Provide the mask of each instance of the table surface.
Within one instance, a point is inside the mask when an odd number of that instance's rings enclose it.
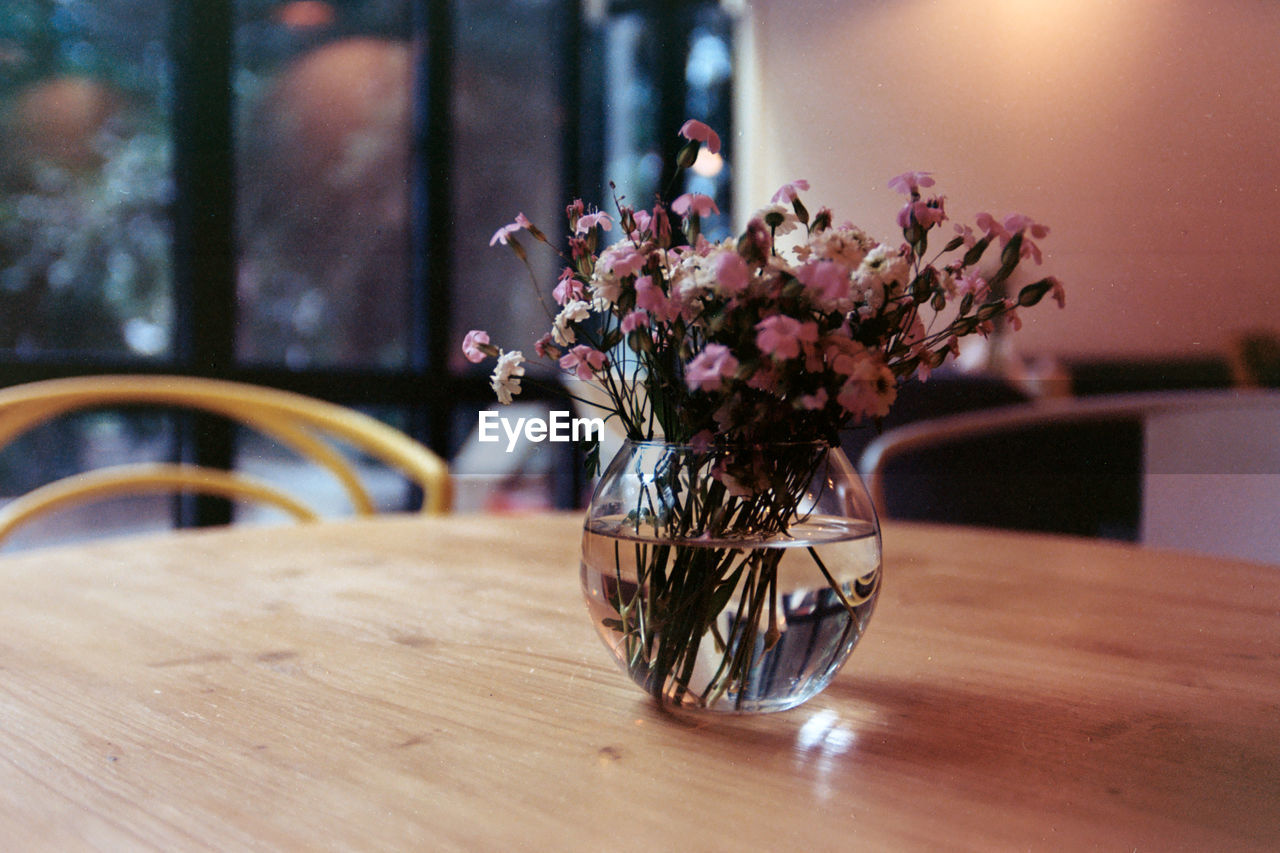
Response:
[[[587,619],[576,572],[579,516],[390,518],[309,526],[186,533],[35,552],[0,558],[0,836],[8,849],[673,850],[1021,849],[1218,850],[1280,848],[1280,569],[1059,537],[897,524],[885,525],[885,588],[867,636],[826,692],[792,712],[751,717],[665,715],[615,668]]]

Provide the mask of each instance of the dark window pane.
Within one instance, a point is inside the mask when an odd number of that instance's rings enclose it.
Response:
[[[601,130],[604,182],[612,181],[620,194],[636,207],[648,207],[656,194],[664,193],[669,203],[680,192],[694,192],[712,196],[722,214],[702,219],[702,234],[715,241],[730,236],[732,117],[732,16],[714,4],[690,4],[686,7],[612,13],[601,19],[594,32],[601,65]],[[668,186],[673,166],[669,163],[680,143],[673,133],[687,118],[702,120],[718,132],[724,148],[715,155],[704,147],[692,167],[683,174],[683,185]]]
[[[21,355],[73,351],[147,357],[166,355],[170,351],[172,300],[168,206],[172,198],[169,131],[164,98],[169,78],[165,52],[166,4],[160,0],[10,0],[0,7],[0,118],[4,143],[0,148],[0,349]]]
[[[603,103],[604,181],[614,181],[620,195],[639,208],[650,208],[653,197],[663,189],[664,167],[659,135],[662,123],[659,73],[665,40],[656,38],[657,25],[648,15],[635,13],[613,16],[604,24],[601,36],[603,44]]]
[[[702,231],[710,240],[720,240],[732,235],[729,213],[731,197],[732,115],[732,86],[733,74],[731,17],[718,7],[708,6],[698,10],[695,24],[690,32],[685,70],[686,100],[686,115],[702,120],[717,130],[724,145],[720,153],[714,154],[704,148],[686,175],[685,190],[711,196],[723,214],[703,221]]]
[[[561,163],[565,126],[560,87],[563,83],[558,25],[568,17],[567,4],[558,0],[461,0],[453,4],[456,43],[453,112],[454,155],[452,221],[453,235],[451,340],[459,344],[469,328],[488,329],[495,344],[522,350],[532,359],[532,343],[550,327],[550,320],[538,300],[529,276],[507,247],[487,245],[493,232],[522,212],[559,247],[565,227]],[[553,252],[523,235],[522,240],[547,303],[561,263]],[[450,347],[451,368],[461,371],[472,367],[463,360],[458,346]]]
[[[241,0],[236,4],[237,214],[239,323],[237,353],[240,360],[291,366],[402,366],[406,361],[409,324],[409,186],[410,112],[413,72],[409,34],[409,1],[359,3]]]

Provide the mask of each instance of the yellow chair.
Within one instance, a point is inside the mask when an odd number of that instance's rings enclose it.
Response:
[[[374,514],[375,505],[353,466],[331,442],[340,441],[396,469],[424,490],[422,513],[435,514],[449,511],[453,494],[447,464],[423,445],[384,423],[349,408],[294,393],[235,382],[180,376],[88,376],[29,383],[0,390],[0,451],[30,429],[70,412],[96,408],[144,405],[212,413],[256,430],[330,471],[342,485],[357,516]],[[283,510],[299,521],[316,520],[320,515],[302,501],[261,480],[238,473],[185,464],[143,463],[111,466],[66,477],[33,490],[0,508],[0,542],[29,520],[56,509],[108,497],[159,491],[198,493],[264,503]]]

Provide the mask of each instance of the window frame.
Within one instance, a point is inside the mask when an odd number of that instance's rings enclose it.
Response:
[[[484,408],[493,398],[484,375],[455,373],[449,368],[451,305],[451,175],[456,162],[452,142],[454,0],[410,0],[411,41],[415,52],[409,208],[411,229],[409,350],[404,367],[292,367],[236,363],[235,143],[233,95],[235,0],[171,0],[167,43],[173,75],[171,121],[175,199],[172,207],[174,316],[170,354],[155,358],[48,352],[30,356],[0,355],[0,386],[68,376],[103,373],[146,374],[173,373],[251,383],[285,389],[349,406],[392,407],[405,413],[407,432],[447,459],[451,457],[452,425],[458,411]],[[563,111],[561,178],[565,199],[581,195],[582,188],[603,186],[602,155],[597,135],[600,86],[586,84],[594,64],[590,27],[580,2],[564,2],[559,45],[559,96]],[[234,430],[227,423],[193,418],[180,424],[175,455],[184,461],[231,468],[236,451]],[[664,161],[673,164],[680,144],[675,136],[684,108],[683,61],[663,63],[660,113],[671,129],[660,141]],[[653,15],[661,27],[687,32],[695,8],[715,4],[715,0],[611,3],[605,16],[639,11]],[[176,502],[175,523],[181,527],[230,522],[231,506],[222,499],[198,498]],[[572,508],[582,499],[581,466],[575,463],[573,475],[556,485],[555,505]],[[523,397],[529,400],[561,399],[555,391],[530,384]]]

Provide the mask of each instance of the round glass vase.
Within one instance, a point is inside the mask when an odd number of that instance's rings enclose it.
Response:
[[[674,708],[739,713],[781,711],[798,705],[824,689],[860,640],[872,614],[880,587],[881,545],[879,522],[863,482],[841,450],[819,442],[703,449],[660,442],[626,442],[596,485],[584,525],[581,565],[582,586],[594,626],[623,670],[661,705]]]

